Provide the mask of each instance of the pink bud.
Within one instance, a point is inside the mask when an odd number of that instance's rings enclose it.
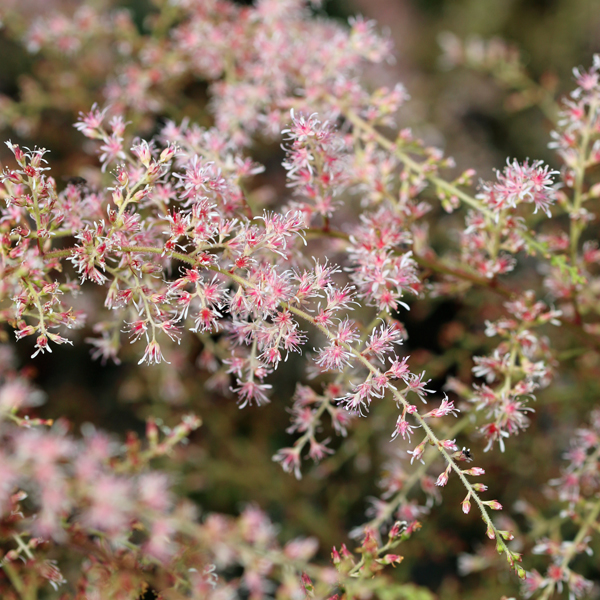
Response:
[[[155,179],[158,175],[160,175],[161,168],[159,163],[155,161],[153,161],[147,168],[147,177],[151,180]]]
[[[19,556],[18,552],[15,551],[15,550],[11,550],[5,555],[4,559],[5,561],[10,562],[16,560]]]
[[[24,153],[22,149],[17,145],[15,145],[13,149],[15,157],[18,162],[22,162],[24,158]]]
[[[471,504],[469,500],[470,496],[470,494],[463,500],[462,505],[462,509],[465,514],[469,513],[471,508]]]
[[[176,151],[176,147],[172,145],[170,145],[162,151],[160,155],[159,162],[162,163],[167,162],[172,159]]]
[[[34,334],[36,330],[33,326],[29,325],[21,327],[18,331],[15,331],[15,335],[17,340],[19,340],[23,338],[24,337]]]
[[[157,445],[158,437],[158,428],[154,419],[154,418],[150,417],[147,422],[146,427],[146,436],[151,446]]]
[[[122,190],[114,190],[112,194],[112,198],[113,202],[115,205],[120,207],[123,201],[123,195],[121,191]]]
[[[143,166],[148,167],[150,163],[151,158],[151,154],[149,146],[147,141],[143,140],[139,145],[133,147],[132,151],[139,159]]]
[[[146,189],[142,189],[137,191],[134,195],[132,199],[135,202],[139,202],[147,195],[147,191]]]
[[[448,482],[448,470],[446,470],[438,476],[437,480],[435,485],[441,487],[445,486]]]
[[[8,174],[8,179],[13,183],[20,183],[22,179],[22,177],[19,172],[15,171],[9,171]]]
[[[311,592],[315,589],[314,588],[313,584],[310,578],[306,573],[302,573],[301,579],[304,587],[305,588],[307,592]]]
[[[441,446],[445,449],[450,451],[454,451],[458,450],[456,445],[455,440],[442,440],[441,442]]]
[[[396,563],[397,564],[401,563],[403,559],[403,556],[399,555],[391,554],[387,554],[379,561],[381,564],[388,565]]]
[[[466,470],[462,471],[464,475],[478,476],[482,475],[486,472],[483,468],[477,467],[473,467],[473,468]]]
[[[413,460],[418,459],[416,460],[420,460],[424,452],[425,448],[425,441],[427,440],[425,440],[419,444],[414,450],[410,451],[408,451],[408,454],[412,454],[411,463],[412,465]]]
[[[43,154],[41,152],[37,151],[37,152],[32,153],[30,161],[31,166],[36,169],[40,167],[42,159]]]
[[[120,169],[117,175],[117,181],[120,187],[126,187],[129,181],[129,177],[128,172],[124,169]]]

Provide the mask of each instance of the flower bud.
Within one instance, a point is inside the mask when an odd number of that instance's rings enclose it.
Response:
[[[118,207],[122,206],[123,200],[123,196],[122,191],[119,189],[113,191],[112,196],[113,203]]]
[[[162,151],[159,158],[159,163],[163,163],[167,162],[171,160],[175,154],[178,148],[174,145],[170,145]]]
[[[117,181],[120,187],[125,187],[128,185],[129,181],[129,176],[127,171],[123,168],[121,168],[118,172],[117,177]]]
[[[314,586],[310,578],[306,573],[302,573],[301,579],[303,585],[305,589],[308,593],[312,593],[314,590]]]
[[[466,498],[463,500],[462,505],[462,509],[464,514],[468,514],[469,513],[471,508],[471,504],[469,500],[470,496],[470,494],[468,494]]]
[[[377,562],[384,565],[388,565],[396,563],[396,564],[400,564],[403,560],[403,556],[394,554],[386,554],[383,558],[378,560]]]
[[[437,486],[443,487],[444,486],[448,483],[449,475],[449,468],[447,468],[444,472],[439,475],[435,484]]]
[[[148,189],[142,189],[137,191],[134,195],[132,199],[135,202],[140,202],[147,194]]]
[[[142,139],[142,142],[136,146],[132,147],[132,152],[137,156],[144,167],[148,168],[150,163],[151,158],[151,154],[148,142]]]
[[[467,470],[463,470],[462,473],[466,475],[477,476],[479,476],[485,474],[485,470],[482,468],[478,467],[474,467],[472,468]]]

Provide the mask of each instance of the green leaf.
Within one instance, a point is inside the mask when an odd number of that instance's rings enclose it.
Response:
[[[551,265],[560,269],[561,273],[565,273],[568,274],[573,284],[583,284],[587,283],[587,279],[582,275],[580,273],[577,267],[571,265],[567,263],[566,257],[563,255],[556,255],[551,257]]]

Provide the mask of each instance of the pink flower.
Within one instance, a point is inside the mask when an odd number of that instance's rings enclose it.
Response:
[[[325,370],[329,371],[333,370],[342,371],[345,367],[350,365],[351,363],[352,354],[341,346],[335,339],[331,344],[320,350],[315,361],[318,366]]]
[[[398,418],[394,431],[392,435],[392,440],[396,439],[400,435],[404,439],[408,439],[409,441],[415,427],[408,424],[408,423],[401,414]]]
[[[438,486],[442,487],[446,485],[448,481],[451,468],[450,464],[444,472],[439,475],[436,481],[435,485]]]
[[[132,516],[133,504],[133,490],[131,484],[127,479],[109,475],[102,475],[94,480],[93,487],[90,491],[90,507],[84,514],[82,518],[86,526],[108,532],[115,535],[123,533],[127,527]]]
[[[125,160],[126,155],[123,149],[123,138],[115,134],[112,134],[104,138],[104,143],[99,147],[100,155],[99,159],[102,164],[102,171],[104,172],[110,163],[120,160]]]
[[[253,379],[242,382],[238,379],[237,381],[238,387],[233,389],[239,396],[238,404],[240,409],[250,406],[254,402],[258,406],[271,402],[266,394],[267,391],[273,387],[269,384],[258,383]]]
[[[160,345],[154,339],[147,344],[145,352],[142,358],[138,362],[138,364],[142,364],[142,363],[147,361],[148,365],[157,364],[163,361],[163,360],[168,363],[163,357]]]
[[[98,130],[102,127],[103,121],[109,108],[104,108],[103,110],[99,110],[97,104],[94,104],[90,112],[86,114],[81,112],[79,114],[79,118],[77,122],[74,126],[77,130],[81,131],[86,137],[93,138],[99,137]]]
[[[280,463],[284,471],[288,473],[293,472],[298,481],[302,477],[300,469],[300,454],[298,448],[281,448],[273,457],[273,461]]]
[[[411,465],[415,459],[417,460],[421,460],[423,463],[422,459],[425,449],[425,445],[427,440],[425,440],[422,442],[416,447],[412,450],[407,452],[409,453],[408,454],[412,455],[411,461]]]
[[[454,401],[449,401],[446,396],[442,401],[441,405],[436,409],[433,410],[422,416],[425,417],[434,417],[438,418],[451,414],[456,417],[459,410],[454,407]]]

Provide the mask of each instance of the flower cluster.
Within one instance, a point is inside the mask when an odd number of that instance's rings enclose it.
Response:
[[[591,534],[598,528],[598,415],[593,413],[591,429],[577,429],[567,456],[571,465],[551,484],[567,518],[580,526],[572,541],[542,538],[532,552],[550,555],[552,564],[545,575],[525,570],[509,516],[491,516],[505,505],[489,468],[497,447],[504,453],[514,435],[537,426],[530,401],[569,379],[567,367],[596,376],[599,326],[600,254],[590,229],[599,188],[589,181],[589,170],[600,162],[600,58],[589,71],[575,70],[577,88],[565,102],[551,144],[565,165],[559,170],[536,160],[509,160],[493,181],[474,186],[474,170],[447,177],[455,161],[397,124],[396,113],[409,98],[401,85],[370,90],[358,77],[363,64],[383,62],[391,47],[370,22],[354,18],[348,27],[310,15],[318,2],[262,0],[247,8],[226,0],[161,2],[141,33],[125,12],[80,8],[70,17],[43,17],[32,23],[25,40],[31,52],[55,52],[74,61],[75,80],[104,44],[111,47],[109,64],[89,74],[102,80],[74,126],[98,159],[85,175],[60,186],[45,149],[6,142],[13,157],[0,176],[0,322],[34,358],[63,344],[80,343],[75,330],[88,325],[93,358],[141,365],[136,372],[159,373],[149,394],[155,401],[143,441],[130,432],[124,443],[85,424],[82,436],[73,435],[64,419],[50,420],[36,414],[42,399],[25,372],[18,372],[6,344],[0,345],[0,540],[4,551],[0,592],[14,588],[24,598],[35,597],[44,582],[77,590],[78,598],[138,598],[144,594],[182,598],[363,598],[408,596],[411,587],[389,582],[387,567],[404,561],[396,547],[418,537],[421,518],[436,518],[435,504],[450,496],[459,519],[480,515],[485,533],[531,594],[539,590],[545,600],[565,584],[576,598],[592,589],[589,581],[569,568],[574,556],[592,548]],[[260,445],[284,471],[302,479],[305,458],[318,465],[310,475],[317,481],[352,457],[359,466],[369,443],[385,461],[381,497],[370,502],[369,521],[350,533],[362,542],[355,555],[344,545],[332,551],[332,564],[321,565],[314,538],[296,538],[281,546],[267,514],[250,504],[237,519],[214,513],[199,519],[192,501],[177,499],[177,479],[153,464],[204,463],[193,436],[201,420],[177,409],[177,398],[186,395],[182,365],[193,362],[211,376],[192,374],[217,400],[203,409],[203,419],[226,431],[216,414],[230,396],[250,415],[284,404],[292,418],[278,445]],[[463,312],[433,341],[415,325],[439,298],[463,303]],[[202,82],[210,98],[198,114],[176,100],[189,82]],[[512,54],[487,48],[478,63],[515,64]],[[281,146],[279,170],[263,153],[273,140]],[[454,229],[440,251],[435,229]],[[285,377],[293,381],[288,406],[280,393]]]
[[[531,552],[548,556],[551,561],[544,576],[534,569],[524,583],[524,596],[529,598],[537,591],[541,592],[541,597],[549,598],[556,591],[561,592],[565,585],[571,597],[580,598],[587,596],[594,589],[594,583],[572,569],[570,565],[578,554],[593,555],[591,535],[600,512],[600,502],[597,497],[600,468],[600,416],[597,410],[592,413],[590,427],[577,430],[576,435],[564,457],[570,462],[563,470],[560,478],[549,481],[553,493],[564,507],[558,518],[562,521],[575,522],[579,528],[573,540],[561,541],[547,537],[538,540]],[[523,506],[523,511],[530,519],[534,517],[536,511],[533,507]]]

